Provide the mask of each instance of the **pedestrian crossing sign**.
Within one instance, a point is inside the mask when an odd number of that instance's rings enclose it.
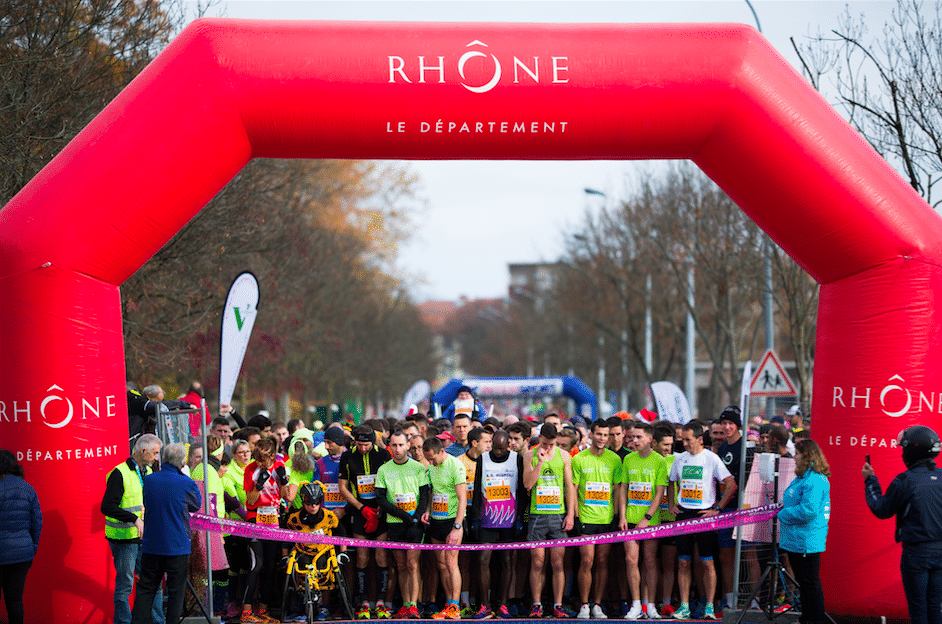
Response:
[[[754,396],[797,396],[796,389],[778,358],[772,350],[768,350],[751,381],[750,394]]]

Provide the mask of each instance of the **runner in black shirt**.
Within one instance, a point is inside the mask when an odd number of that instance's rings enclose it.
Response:
[[[341,493],[351,508],[353,538],[384,541],[387,536],[386,522],[378,506],[375,488],[376,473],[381,465],[391,459],[390,452],[375,445],[376,435],[371,427],[361,425],[352,431],[356,448],[344,452],[340,459],[338,480]],[[371,606],[366,599],[366,572],[369,565],[370,548],[356,547],[356,573],[357,599],[360,604],[356,614],[357,619],[369,619]],[[375,548],[376,566],[376,618],[389,619],[391,615],[384,602],[389,576],[387,553],[384,548]]]

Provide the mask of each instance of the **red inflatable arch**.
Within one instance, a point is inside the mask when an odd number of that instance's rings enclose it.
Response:
[[[839,614],[906,616],[891,523],[874,520],[865,507],[859,469],[869,452],[885,484],[903,467],[892,442],[902,427],[920,422],[938,429],[942,404],[942,342],[935,310],[942,298],[939,245],[942,222],[925,203],[754,30],[740,25],[643,25],[391,24],[200,20],[190,25],[146,70],[0,212],[0,441],[19,455],[40,496],[46,522],[42,542],[27,588],[30,618],[61,623],[110,622],[112,570],[99,507],[106,471],[126,455],[126,415],[119,287],[253,157],[439,159],[692,159],[821,284],[813,403],[814,433],[833,465],[831,530],[823,569],[829,610]]]

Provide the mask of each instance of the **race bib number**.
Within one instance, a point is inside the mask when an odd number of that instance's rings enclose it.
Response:
[[[702,482],[682,479],[679,500],[680,504],[688,508],[697,509],[701,507],[704,499],[704,487]]]
[[[375,485],[376,475],[374,474],[357,476],[357,490],[360,498],[364,500],[371,500],[376,498]]]
[[[553,485],[545,485],[536,487],[535,508],[537,512],[554,513],[562,513],[561,487]]]
[[[324,507],[332,510],[345,506],[346,502],[339,490],[339,483],[324,483],[325,497]]]
[[[611,498],[611,484],[604,482],[586,482],[584,497],[584,504],[588,506],[609,506]]]
[[[449,497],[447,493],[433,493],[432,500],[431,518],[441,520],[449,518]]]
[[[260,525],[273,526],[278,526],[279,522],[278,507],[274,506],[264,506],[257,509],[256,523]]]
[[[394,504],[400,509],[411,514],[415,512],[417,508],[417,500],[414,493],[394,494]]]
[[[652,484],[648,482],[630,482],[628,490],[628,505],[649,506],[652,501]]]
[[[486,477],[485,482],[485,495],[488,501],[493,502],[511,499],[510,482],[510,477]]]

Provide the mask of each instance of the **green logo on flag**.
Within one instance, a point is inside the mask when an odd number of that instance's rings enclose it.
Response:
[[[240,312],[238,307],[235,307],[234,309],[236,320],[238,327],[239,330],[241,330],[244,322],[241,318]]]

